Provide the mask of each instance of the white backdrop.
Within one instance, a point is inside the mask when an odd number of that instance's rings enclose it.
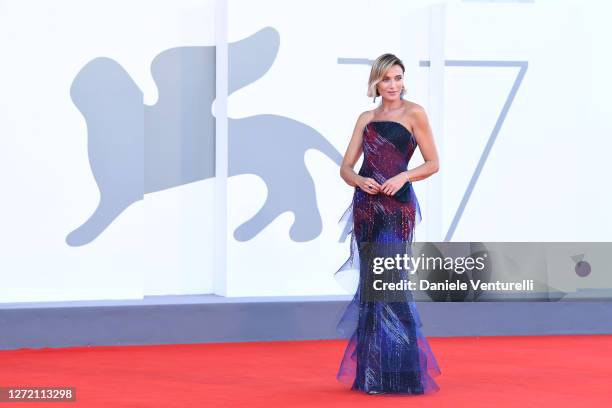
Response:
[[[441,73],[419,64],[423,61],[527,61],[528,67],[451,238],[457,241],[610,241],[612,194],[604,182],[610,171],[610,103],[612,61],[605,41],[612,33],[606,20],[611,7],[602,2],[536,1],[532,3],[498,4],[453,1],[432,9],[433,1],[310,1],[301,5],[293,2],[232,0],[229,4],[228,35],[230,44],[248,37],[264,27],[274,27],[281,39],[277,57],[264,76],[229,96],[228,117],[235,119],[268,113],[290,118],[316,129],[343,155],[359,112],[375,107],[365,94],[369,65],[357,61],[372,59],[385,52],[395,52],[406,64],[407,98],[425,106],[431,118],[442,160],[439,174],[414,184],[424,218],[416,233],[417,240],[442,240],[446,235],[519,71],[518,67],[445,67]],[[3,51],[0,102],[2,212],[1,216],[0,302],[56,300],[138,298],[146,294],[212,293],[213,281],[213,239],[227,239],[227,296],[320,295],[344,293],[332,275],[348,255],[348,242],[340,243],[337,221],[350,202],[352,191],[339,177],[337,164],[316,149],[306,151],[303,159],[316,187],[316,200],[323,227],[316,239],[297,243],[288,236],[295,214],[284,211],[251,240],[237,242],[232,232],[260,209],[268,193],[265,180],[248,173],[228,179],[228,230],[225,238],[213,236],[213,179],[208,179],[150,194],[127,209],[95,241],[80,247],[68,247],[64,237],[92,213],[99,198],[87,157],[87,130],[82,116],[70,99],[69,87],[77,72],[90,60],[104,55],[121,63],[143,92],[146,105],[156,104],[157,90],[150,73],[151,60],[163,50],[179,46],[214,45],[214,5],[213,0],[168,2],[70,2],[38,3],[0,2],[0,39]],[[421,164],[420,153],[415,154],[410,166]],[[432,24],[442,24],[443,30],[431,30]]]
[[[146,195],[144,200],[134,203],[91,243],[77,247],[66,245],[66,235],[84,222],[96,208],[100,195],[88,162],[86,123],[70,98],[70,86],[77,72],[92,59],[102,56],[114,59],[125,69],[143,92],[145,105],[155,104],[159,95],[150,71],[153,58],[167,48],[188,45],[214,45],[213,1],[124,1],[85,2],[61,0],[52,2],[38,2],[0,1],[0,42],[3,55],[0,79],[0,156],[2,196],[1,212],[0,302],[59,300],[140,298],[145,294],[190,293],[210,293],[212,287],[212,231],[207,226],[212,224],[212,179]]]

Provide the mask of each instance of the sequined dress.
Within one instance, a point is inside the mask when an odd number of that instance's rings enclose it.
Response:
[[[404,301],[366,300],[361,290],[367,278],[367,268],[360,266],[360,244],[366,242],[385,243],[402,242],[413,243],[414,229],[421,219],[418,201],[410,184],[408,199],[400,200],[382,193],[371,195],[356,187],[352,201],[340,220],[344,227],[344,236],[350,236],[350,257],[335,273],[336,277],[348,274],[356,276],[357,288],[354,296],[338,323],[338,332],[349,339],[336,377],[339,381],[351,385],[351,389],[370,393],[425,394],[436,392],[439,388],[432,377],[440,374],[439,366],[421,329],[422,324],[410,291],[406,289],[402,294]],[[372,121],[365,126],[363,133],[363,162],[358,174],[365,177],[371,177],[381,184],[387,179],[405,170],[417,146],[413,134],[398,121]]]

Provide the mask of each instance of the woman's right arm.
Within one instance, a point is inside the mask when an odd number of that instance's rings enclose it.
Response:
[[[358,160],[362,153],[363,131],[369,119],[369,112],[363,112],[358,118],[350,141],[340,167],[340,175],[347,184],[354,187],[359,186],[363,190],[371,194],[376,194],[381,186],[373,179],[363,177],[355,173],[353,167]],[[371,185],[373,187],[367,187]]]

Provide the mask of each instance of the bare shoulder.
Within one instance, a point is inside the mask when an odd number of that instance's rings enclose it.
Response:
[[[373,110],[371,111],[367,111],[361,112],[356,122],[356,129],[361,129],[365,127],[367,123],[369,123],[374,117],[374,112]]]
[[[426,113],[424,108],[420,105],[414,102],[406,101],[405,108],[405,112],[406,116],[410,119],[420,119],[424,116],[426,116]]]
[[[358,121],[364,124],[374,119],[375,115],[375,110],[373,109],[374,110],[365,111],[360,114]]]

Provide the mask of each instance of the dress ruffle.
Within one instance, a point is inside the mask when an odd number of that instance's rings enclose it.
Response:
[[[397,385],[406,382],[396,390],[382,390],[400,394],[430,394],[440,389],[432,378],[441,374],[439,366],[428,342],[422,331],[422,323],[414,301],[410,300],[402,304],[379,301],[375,302],[362,302],[360,298],[360,263],[357,239],[354,232],[353,207],[354,199],[340,218],[339,225],[343,229],[339,241],[343,242],[350,236],[350,253],[348,258],[336,272],[334,276],[339,284],[350,293],[355,293],[337,324],[336,330],[341,337],[349,339],[337,375],[338,381],[350,385],[356,390],[368,391],[377,389],[377,376],[396,376],[398,380],[389,382]],[[369,349],[361,355],[362,363],[373,368],[378,374],[370,378],[356,380],[358,353],[358,343],[373,334],[360,328],[359,321],[373,312],[377,319],[385,320],[381,327],[380,338],[403,341],[401,348],[402,361],[395,361],[384,341],[368,338]],[[417,199],[411,186],[410,192],[415,210],[415,228],[422,218]],[[397,344],[393,350],[397,353]]]
[[[354,231],[354,221],[353,214],[354,196],[353,199],[339,220],[338,223],[342,231],[338,242],[345,242],[347,237],[349,237],[349,242],[350,250],[348,259],[342,265],[334,274],[334,277],[340,286],[349,293],[355,293],[358,286],[360,275],[360,261],[357,240]],[[415,214],[414,229],[422,221],[422,217],[419,203],[411,183],[409,192],[410,200],[415,209]]]

